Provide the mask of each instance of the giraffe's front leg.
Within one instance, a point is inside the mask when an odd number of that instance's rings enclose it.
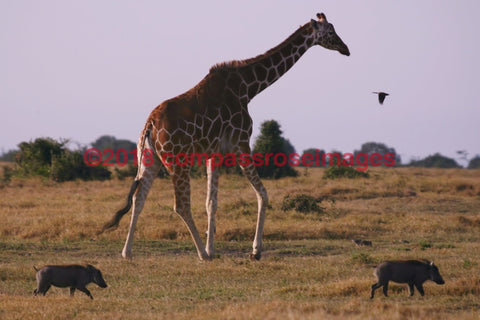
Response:
[[[210,258],[214,258],[214,245],[215,223],[215,215],[217,208],[218,181],[219,177],[219,169],[213,166],[212,159],[208,159],[206,164],[207,170],[207,188],[206,209],[208,217],[208,228],[207,233],[206,252]]]
[[[262,244],[262,240],[265,217],[265,213],[268,202],[268,197],[267,192],[260,179],[257,172],[255,167],[251,164],[245,167],[241,167],[244,173],[248,179],[255,191],[257,196],[258,210],[256,229],[255,236],[253,244],[253,250],[250,258],[258,260],[261,258]]]

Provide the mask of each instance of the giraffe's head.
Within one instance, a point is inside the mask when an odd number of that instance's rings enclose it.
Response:
[[[315,43],[327,49],[336,50],[342,54],[347,56],[351,55],[347,46],[336,33],[333,25],[327,21],[326,17],[322,12],[317,15],[318,20],[311,19],[310,23],[313,29]]]

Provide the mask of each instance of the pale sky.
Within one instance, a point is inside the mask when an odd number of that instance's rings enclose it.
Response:
[[[456,150],[467,150],[470,158],[480,153],[480,64],[479,60],[480,46],[480,1],[404,0],[329,1],[285,0],[200,1],[50,0],[0,0],[0,152],[16,148],[19,143],[41,137],[66,138],[85,146],[105,134],[136,142],[149,112],[164,100],[179,95],[192,87],[204,77],[212,65],[224,61],[254,57],[277,45],[319,12],[324,12],[352,53],[349,57],[317,46],[310,49],[288,73],[252,101],[249,110],[255,125],[253,137],[257,136],[261,122],[273,119],[281,124],[284,134],[299,152],[311,147],[351,153],[367,141],[381,142],[396,149],[404,163],[413,157],[420,158],[438,152],[457,159]],[[385,91],[390,93],[382,107],[371,91]]]

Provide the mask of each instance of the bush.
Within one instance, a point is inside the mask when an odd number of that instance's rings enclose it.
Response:
[[[58,142],[50,138],[37,138],[35,141],[27,143],[26,141],[19,144],[20,151],[16,154],[15,161],[18,167],[16,172],[20,175],[25,176],[38,176],[49,177],[53,157],[59,156],[64,152],[67,141]]]
[[[131,163],[127,163],[129,164],[120,169],[116,167],[114,170],[116,176],[119,180],[123,180],[128,177],[135,177],[137,173],[138,169],[137,166],[136,166]]]
[[[433,246],[431,242],[425,240],[421,240],[419,243],[421,251],[422,250],[426,250],[424,249],[432,248]]]
[[[324,212],[325,208],[321,207],[318,205],[324,198],[316,198],[312,196],[304,194],[299,194],[292,197],[290,195],[286,195],[283,200],[281,209],[284,211],[292,210],[293,209],[298,212],[307,213],[311,212],[322,213]]]
[[[31,176],[40,176],[60,182],[78,179],[89,180],[104,180],[110,178],[112,172],[101,166],[96,167],[88,166],[85,162],[81,151],[70,151],[65,146],[68,141],[64,140],[60,142],[50,138],[38,138],[32,142],[23,142],[19,144],[20,150],[17,154],[15,159],[17,166],[15,174],[26,177]]]
[[[363,252],[357,252],[352,254],[352,261],[356,263],[363,264],[369,264],[374,263],[377,261],[368,254]]]
[[[13,169],[8,166],[4,166],[2,167],[3,171],[3,176],[0,180],[2,183],[3,184],[7,184],[10,182],[14,172]]]
[[[349,166],[332,166],[327,169],[324,174],[323,178],[326,179],[349,178],[368,178],[369,176],[368,172],[363,172]]]
[[[131,163],[127,163],[129,164],[122,168],[121,169],[117,168],[114,169],[115,174],[118,179],[122,180],[126,178],[136,177],[138,169],[138,167]],[[170,176],[166,168],[162,165],[158,174],[157,173],[157,177],[162,178],[169,178]],[[192,172],[196,172],[199,170],[192,168],[190,175],[193,177]]]
[[[88,180],[105,180],[111,178],[111,172],[103,166],[88,166],[85,162],[81,152],[73,152],[69,150],[65,150],[61,155],[53,158],[50,171],[50,178],[55,181],[60,182],[69,181],[77,179]]]

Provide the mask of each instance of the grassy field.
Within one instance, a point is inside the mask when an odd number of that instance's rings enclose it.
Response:
[[[256,198],[244,177],[232,175],[221,176],[220,183],[216,243],[218,258],[208,262],[200,262],[186,228],[173,212],[173,191],[169,180],[159,179],[155,182],[144,210],[139,218],[133,250],[134,260],[123,260],[120,255],[131,215],[125,216],[117,230],[97,236],[98,229],[123,203],[132,181],[78,182],[56,183],[34,179],[14,179],[0,188],[0,319],[157,319],[331,319],[480,319],[480,170],[399,168],[373,168],[369,179],[322,180],[324,169],[300,169],[300,177],[265,181],[270,200],[265,229],[263,257],[260,261],[249,261],[256,219]],[[374,300],[369,300],[370,286],[375,282],[373,267],[385,259],[424,258],[434,260],[446,282],[443,286],[425,282],[425,296],[408,297],[406,285],[390,285],[390,298],[384,298],[379,289]],[[101,269],[109,286],[104,290],[91,283],[88,287],[96,300],[92,300],[78,291],[73,299],[68,296],[68,289],[52,288],[45,297],[32,297],[36,285],[33,264],[90,263]],[[320,212],[303,213],[281,210],[284,197],[300,194],[323,198]],[[193,179],[192,184],[193,211],[199,230],[206,230],[205,200],[206,179]],[[350,241],[355,238],[371,240],[374,246],[358,247]]]

